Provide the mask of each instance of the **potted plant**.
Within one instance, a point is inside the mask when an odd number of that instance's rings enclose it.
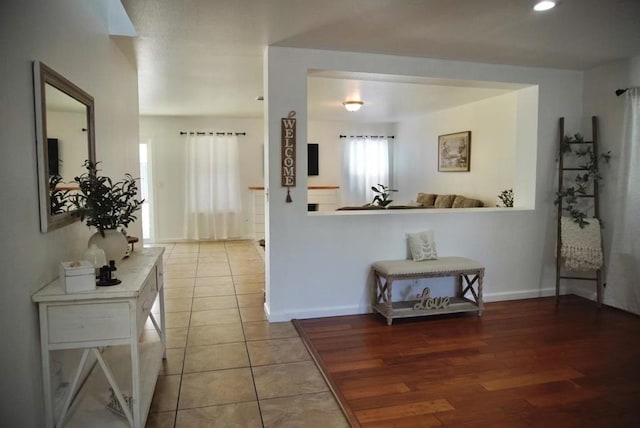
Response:
[[[135,212],[139,210],[144,201],[137,199],[138,187],[135,179],[128,172],[122,180],[115,182],[109,177],[99,175],[98,163],[87,160],[83,165],[87,171],[74,179],[80,190],[69,195],[70,204],[75,209],[74,214],[91,227],[95,227],[98,231],[89,239],[89,245],[94,243],[105,251],[108,260],[120,260],[125,256],[127,248],[126,229],[130,223],[136,219]]]
[[[498,198],[502,203],[504,208],[505,207],[513,207],[514,199],[513,193],[513,189],[505,189],[507,190],[503,190],[498,196]],[[498,208],[501,205],[497,205]]]
[[[389,204],[394,201],[390,199],[391,192],[398,192],[394,189],[391,189],[387,186],[380,184],[376,186],[372,186],[371,189],[376,194],[372,200],[371,205],[385,207]]]

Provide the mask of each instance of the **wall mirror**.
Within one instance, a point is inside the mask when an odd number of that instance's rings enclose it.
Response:
[[[64,197],[78,189],[73,182],[74,178],[84,172],[83,164],[85,160],[95,161],[94,101],[93,97],[55,71],[36,60],[33,65],[36,126],[36,138],[38,161],[38,181],[41,231],[46,232],[67,225],[79,219],[73,215]]]

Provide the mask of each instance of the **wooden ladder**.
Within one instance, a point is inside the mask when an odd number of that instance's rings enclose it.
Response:
[[[562,191],[564,187],[565,172],[570,171],[586,171],[589,169],[582,167],[564,167],[564,156],[565,152],[562,147],[566,144],[575,145],[590,145],[594,156],[594,161],[596,169],[598,168],[598,160],[599,156],[598,147],[598,121],[596,116],[592,116],[592,137],[591,141],[579,141],[565,142],[564,117],[559,118],[559,132],[558,136],[559,146],[559,166],[558,191]],[[556,278],[556,304],[559,304],[560,281],[564,279],[588,281],[594,281],[596,285],[597,305],[600,307],[602,303],[602,268],[595,270],[595,277],[571,276],[562,275],[561,269],[562,265],[561,258],[561,221],[563,209],[563,202],[561,197],[557,205]],[[594,178],[592,185],[592,193],[584,195],[576,195],[580,198],[593,198],[593,211],[594,217],[600,220],[599,197],[598,180]]]

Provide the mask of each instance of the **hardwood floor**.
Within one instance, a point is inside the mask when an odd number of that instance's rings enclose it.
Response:
[[[388,326],[382,317],[373,314],[301,320],[294,320],[295,324],[334,391],[352,425],[356,427],[546,427],[640,427],[640,317],[606,307],[599,310],[593,302],[573,296],[564,296],[558,308],[552,298],[488,303],[484,317],[454,315],[419,319],[395,320],[393,326]]]

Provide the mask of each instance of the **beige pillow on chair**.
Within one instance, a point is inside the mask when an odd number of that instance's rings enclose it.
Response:
[[[418,193],[416,200],[417,203],[424,207],[433,207],[437,196],[438,195],[434,194]]]
[[[451,208],[468,208],[481,207],[483,206],[483,202],[477,199],[472,199],[468,198],[459,195],[455,197]]]
[[[462,208],[468,208],[483,207],[484,203],[481,201],[477,199],[472,199],[466,198],[461,207]]]
[[[456,195],[438,195],[435,201],[434,207],[437,208],[451,208],[455,199]]]

